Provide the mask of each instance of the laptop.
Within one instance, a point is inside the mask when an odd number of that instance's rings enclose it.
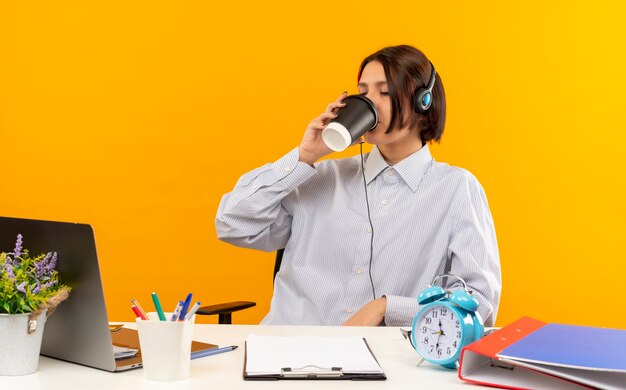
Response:
[[[58,252],[57,269],[62,282],[72,287],[69,298],[61,303],[45,324],[41,351],[42,355],[112,372],[125,370],[141,367],[141,354],[136,330],[120,327],[109,326],[100,274],[93,229],[87,224],[59,222],[0,217],[0,252],[12,252],[18,233],[24,236],[24,247],[34,254]],[[218,347],[217,345],[192,341],[192,358],[199,353]],[[137,349],[138,353],[133,356],[115,359],[116,352],[132,350]]]

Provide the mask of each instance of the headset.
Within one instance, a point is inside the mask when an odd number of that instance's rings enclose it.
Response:
[[[432,92],[436,79],[436,70],[433,64],[430,63],[432,70],[430,78],[427,86],[417,89],[413,97],[413,104],[414,110],[418,113],[424,114],[431,106],[433,98],[432,96]]]
[[[432,62],[429,62],[432,69],[429,81],[426,87],[423,87],[416,90],[413,96],[413,106],[415,111],[421,114],[425,114],[432,105],[432,100],[433,90],[436,79],[436,70]],[[373,247],[374,229],[373,224],[371,219],[370,208],[367,189],[367,184],[365,174],[363,152],[363,147],[361,142],[360,144],[361,166],[365,190],[365,196],[367,209],[368,219],[371,231],[370,236],[370,254],[368,268],[373,297],[374,301],[377,298],[372,276]],[[462,298],[464,301],[471,292],[468,292],[466,287]],[[460,277],[450,274],[449,276],[459,277],[465,286],[465,283]],[[454,295],[460,295],[462,292],[455,292]],[[438,279],[436,278],[433,283]]]

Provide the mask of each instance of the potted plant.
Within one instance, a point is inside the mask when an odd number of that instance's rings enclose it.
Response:
[[[59,304],[68,297],[70,288],[60,282],[56,271],[57,253],[50,252],[36,256],[31,256],[28,250],[23,248],[23,235],[18,234],[14,251],[0,253],[0,375],[23,375],[35,372],[37,368],[45,321]]]

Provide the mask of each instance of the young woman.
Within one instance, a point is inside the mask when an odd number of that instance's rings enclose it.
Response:
[[[285,248],[282,264],[276,277],[270,311],[261,323],[267,324],[408,326],[418,310],[417,296],[438,274],[451,273],[463,278],[479,302],[479,311],[487,326],[494,326],[501,290],[500,262],[493,222],[483,188],[470,172],[433,160],[427,142],[441,140],[446,114],[445,95],[441,78],[424,54],[411,46],[402,45],[384,48],[364,59],[359,70],[358,92],[373,101],[379,113],[379,125],[364,136],[364,141],[374,145],[369,155],[336,160],[317,161],[332,152],[322,141],[321,133],[343,105],[344,93],[321,114],[310,122],[299,146],[275,162],[256,169],[242,176],[231,193],[224,195],[217,213],[216,226],[219,239],[239,246],[269,251]],[[431,102],[421,94],[433,80]],[[462,287],[450,277],[446,288],[453,289]]]

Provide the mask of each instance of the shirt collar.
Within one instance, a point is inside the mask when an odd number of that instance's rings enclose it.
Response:
[[[414,193],[425,173],[433,160],[428,146],[426,143],[422,148],[393,166],[393,167],[407,184]],[[373,146],[365,164],[365,171],[366,183],[368,184],[384,170],[390,166],[384,159],[377,146]]]

